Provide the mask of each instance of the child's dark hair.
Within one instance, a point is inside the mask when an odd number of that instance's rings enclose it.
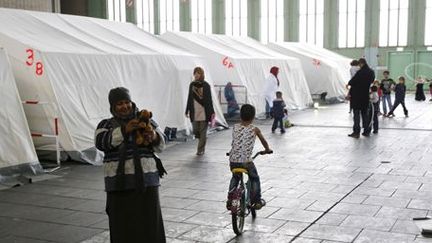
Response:
[[[374,86],[371,87],[371,91],[373,92],[377,92],[378,91],[378,87],[374,85]]]
[[[405,81],[405,77],[403,76],[401,76],[397,79],[404,81]]]
[[[276,97],[282,97],[282,92],[281,91],[277,91],[276,93]]]
[[[255,107],[249,104],[243,104],[240,110],[240,117],[242,121],[252,121],[255,117],[255,112],[256,114]]]
[[[389,71],[388,72],[387,70],[382,73],[385,74],[389,75],[390,74]]]
[[[359,64],[358,60],[352,60],[350,64],[352,66],[358,66]]]

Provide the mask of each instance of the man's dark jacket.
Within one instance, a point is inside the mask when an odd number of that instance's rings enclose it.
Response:
[[[373,82],[375,78],[374,71],[366,65],[364,65],[352,78],[348,83],[351,87],[350,91],[351,99],[350,101],[353,109],[358,110],[363,110],[368,108],[370,87]]]

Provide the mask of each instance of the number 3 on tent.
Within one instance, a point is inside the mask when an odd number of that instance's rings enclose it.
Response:
[[[26,52],[28,54],[27,58],[26,63],[28,66],[32,66],[33,65],[34,57],[34,53],[32,49],[27,49]]]

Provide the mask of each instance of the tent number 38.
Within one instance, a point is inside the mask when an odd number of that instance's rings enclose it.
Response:
[[[28,49],[26,50],[27,56],[26,64],[29,66],[33,66],[34,63],[35,65],[35,71],[36,75],[41,76],[43,74],[44,68],[43,63],[40,61],[34,62],[34,53],[33,49]]]

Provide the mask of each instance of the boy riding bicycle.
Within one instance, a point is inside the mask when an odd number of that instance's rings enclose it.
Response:
[[[260,179],[255,166],[251,159],[256,137],[258,137],[265,149],[265,152],[270,153],[271,151],[267,142],[259,129],[252,124],[255,117],[255,107],[249,104],[246,104],[241,107],[240,113],[241,123],[234,125],[233,132],[232,148],[229,154],[230,168],[231,170],[235,168],[245,168],[248,172],[248,176],[251,183],[251,206],[257,210],[265,206],[265,201],[261,197]],[[240,175],[236,173],[233,173],[230,183],[227,202],[226,206],[228,210],[230,210],[234,191],[240,180]]]

